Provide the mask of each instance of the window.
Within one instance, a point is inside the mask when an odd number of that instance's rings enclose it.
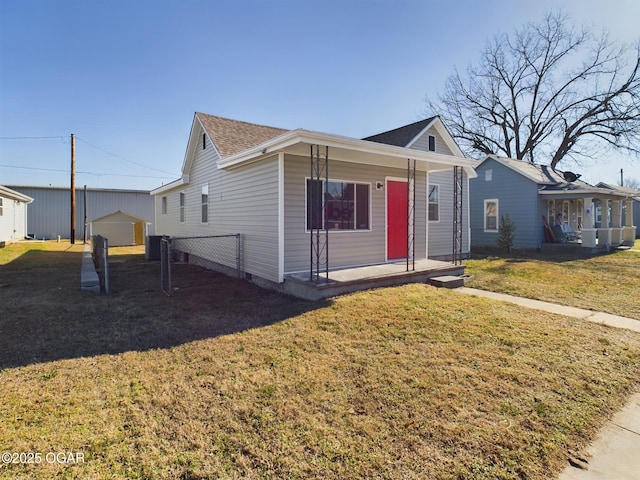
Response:
[[[432,152],[435,152],[436,150],[436,140],[435,136],[431,135],[428,135],[428,150]]]
[[[429,184],[428,187],[428,220],[436,222],[439,221],[439,185]]]
[[[489,200],[484,200],[484,231],[498,231],[498,208],[499,204],[497,199],[493,199]]]
[[[334,181],[329,181],[326,186],[326,193],[324,181],[307,179],[306,183],[307,215],[306,226],[307,230],[318,228],[322,229],[326,228],[332,230],[368,230],[370,223],[370,184]],[[324,193],[325,209],[324,220],[322,213],[322,199]]]
[[[3,216],[3,198],[0,198],[0,216]]]
[[[184,192],[180,192],[179,197],[179,219],[180,223],[184,223],[185,221],[185,194]]]
[[[164,215],[168,214],[167,213],[167,198],[168,197],[164,196],[161,199],[161,213]]]
[[[486,170],[485,171],[485,176],[484,174],[485,181],[492,181],[492,169],[488,169]]]
[[[203,133],[202,138],[202,148],[203,150],[206,149],[206,135],[207,134]]]
[[[208,223],[208,196],[209,190],[208,185],[202,186],[201,195],[201,223]]]

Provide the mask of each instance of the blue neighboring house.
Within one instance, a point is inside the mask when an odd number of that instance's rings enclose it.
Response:
[[[490,155],[476,165],[477,178],[470,178],[470,211],[471,247],[496,247],[501,217],[508,215],[516,227],[513,247],[521,249],[540,249],[544,243],[574,242],[590,248],[631,244],[635,241],[636,229],[633,222],[633,197],[627,192],[607,187],[597,187],[580,180],[578,175],[525,161]]]

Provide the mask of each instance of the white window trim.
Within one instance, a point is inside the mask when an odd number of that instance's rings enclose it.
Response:
[[[209,223],[210,208],[209,185],[207,182],[206,184],[202,185],[201,189],[200,204],[201,208],[200,209],[200,223],[203,225],[208,225]],[[207,221],[205,222],[202,221],[202,209],[205,205],[206,204],[202,202],[202,195],[207,195],[207,204],[206,202],[207,209]]]
[[[167,215],[168,207],[168,200],[166,195],[161,197],[161,214],[163,215]]]
[[[432,152],[436,152],[437,150],[437,139],[435,135],[429,134],[427,137],[427,151]],[[429,149],[431,141],[430,140],[432,137],[433,139],[433,150]]]
[[[499,228],[499,199],[485,199],[483,206],[483,214],[484,232],[498,232]],[[496,207],[496,229],[487,229],[487,203],[495,201]]]
[[[373,207],[372,202],[372,183],[363,181],[345,180],[330,178],[327,181],[338,183],[348,183],[364,185],[369,185],[369,198],[368,221],[369,229],[328,229],[327,231],[332,234],[335,233],[341,234],[348,233],[364,233],[372,231],[372,211]],[[308,197],[307,184],[308,180],[317,180],[307,176],[304,181],[304,189],[305,193],[304,196],[305,200],[304,207],[304,225],[305,233],[312,233],[307,227]],[[325,178],[320,180],[324,182]]]
[[[179,200],[178,204],[179,208],[179,223],[183,224],[186,223],[186,191],[184,190],[179,192]],[[180,199],[182,195],[184,199],[184,205],[180,205]]]
[[[428,223],[434,223],[432,224],[440,223],[440,184],[431,183],[427,183],[427,219]],[[432,185],[437,187],[438,196],[438,200],[436,204],[437,205],[438,215],[438,219],[436,220],[431,220],[429,217],[429,207],[431,203],[430,201],[429,203],[429,189]]]

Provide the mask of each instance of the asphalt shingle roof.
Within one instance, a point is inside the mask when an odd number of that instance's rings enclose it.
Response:
[[[371,141],[379,143],[403,147],[405,147],[428,125],[437,117],[434,116],[411,124],[388,131],[364,138],[361,140]]]
[[[196,114],[201,121],[209,136],[215,144],[222,157],[225,158],[235,154],[249,149],[281,135],[289,131],[289,130],[219,117],[197,112]]]

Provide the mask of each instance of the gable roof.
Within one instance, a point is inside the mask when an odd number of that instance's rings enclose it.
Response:
[[[201,148],[201,135],[203,131],[212,143],[220,157],[217,161],[217,169],[230,169],[267,158],[277,153],[285,153],[308,157],[310,145],[323,145],[332,149],[332,158],[349,162],[400,168],[406,168],[406,159],[411,158],[418,161],[418,170],[444,170],[461,165],[471,177],[476,176],[473,167],[474,161],[466,159],[448,133],[438,117],[433,117],[430,124],[425,121],[417,122],[424,129],[433,125],[450,145],[453,155],[431,152],[400,146],[301,129],[289,130],[223,118],[196,112],[194,116],[182,170],[181,178],[152,190],[151,194],[156,195],[189,183],[189,175],[197,147]],[[412,132],[421,131],[417,127]]]
[[[417,122],[394,129],[374,135],[362,139],[365,140],[380,143],[404,147],[408,145],[427,128],[430,126],[437,117],[434,116]]]
[[[563,172],[554,169],[546,165],[535,164],[527,161],[514,159],[506,157],[501,157],[494,155],[489,155],[478,164],[476,168],[483,164],[487,160],[492,159],[531,180],[539,185],[549,185],[549,186],[568,183],[564,177]],[[587,183],[577,179],[573,184],[581,184],[588,185]]]
[[[436,115],[402,127],[364,138],[363,140],[408,148],[412,148],[412,145],[418,141],[425,133],[428,130],[433,128],[440,135],[442,139],[454,156],[463,157],[465,156],[438,115]]]
[[[120,216],[130,217],[129,218],[136,223],[139,222],[151,223],[142,218],[136,216],[126,212],[122,210],[119,210],[108,214],[91,220],[91,222],[97,222],[107,220],[109,217]]]
[[[604,182],[600,182],[595,186],[602,188],[606,188],[626,194],[630,197],[637,201],[640,201],[640,190],[633,189],[633,188],[615,185],[608,184]]]
[[[581,194],[604,195],[610,197],[622,197],[627,195],[610,188],[604,188],[592,185],[579,179],[571,182],[565,179],[564,174],[565,172],[557,170],[546,165],[535,164],[527,161],[493,155],[489,155],[475,166],[476,169],[489,160],[495,161],[531,180],[539,186],[538,191],[539,194]]]
[[[281,135],[290,130],[225,118],[196,112],[197,116],[211,141],[216,147],[222,158],[224,158],[249,149]]]

